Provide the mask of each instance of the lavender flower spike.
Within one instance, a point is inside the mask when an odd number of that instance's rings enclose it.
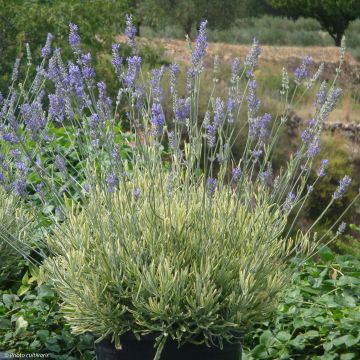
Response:
[[[77,53],[80,51],[80,37],[78,31],[78,27],[76,24],[70,23],[69,26],[70,30],[69,37],[69,43],[74,52]]]
[[[336,236],[338,236],[342,234],[346,229],[346,224],[347,223],[343,222],[339,225],[337,232],[336,231]]]
[[[51,44],[54,37],[51,33],[48,33],[46,42],[44,47],[42,48],[41,53],[41,57],[44,58],[48,57],[50,55],[51,51]]]
[[[259,43],[256,38],[255,39],[254,37],[252,46],[250,50],[245,59],[244,64],[245,65],[247,69],[247,73],[248,77],[252,77],[254,68],[257,66],[259,55],[260,57],[261,50],[259,44]]]
[[[313,61],[311,57],[308,56],[304,56],[306,57],[303,57],[302,64],[297,69],[296,68],[294,73],[295,77],[295,81],[298,85],[299,84],[305,79],[309,76],[308,65],[310,65],[312,62]]]
[[[352,180],[349,176],[345,175],[341,181],[340,179],[339,185],[335,192],[334,191],[333,197],[335,200],[340,199],[342,198],[350,185],[352,181]]]
[[[135,188],[133,192],[133,196],[136,203],[138,200],[139,200],[141,192],[141,189],[139,188]]]
[[[322,160],[321,164],[318,170],[317,169],[317,174],[319,177],[323,177],[326,176],[326,169],[328,165],[328,161],[329,160],[325,159],[323,160]]]
[[[153,129],[153,135],[156,137],[160,137],[163,133],[163,129],[165,125],[165,117],[160,103],[154,103],[151,110],[152,112],[151,122]]]
[[[208,177],[207,182],[208,195],[210,199],[213,199],[215,194],[216,189],[218,184],[218,180],[214,178],[209,178]]]
[[[194,50],[192,52],[192,63],[195,69],[200,73],[201,69],[202,61],[205,55],[207,47],[208,47],[206,31],[207,21],[206,19],[205,21],[201,22]]]
[[[125,35],[127,36],[129,45],[133,50],[134,54],[136,54],[138,53],[136,40],[135,38],[137,33],[137,29],[136,28],[133,24],[133,19],[131,15],[126,15],[126,22]]]

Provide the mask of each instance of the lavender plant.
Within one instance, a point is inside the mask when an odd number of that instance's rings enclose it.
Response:
[[[15,196],[7,194],[3,189],[0,189],[0,217],[1,221],[0,228],[0,278],[1,286],[14,280],[14,276],[18,274],[18,265],[22,258],[21,254],[26,257],[30,257],[30,251],[29,251],[32,238],[34,234],[34,228],[35,222],[31,215]]]
[[[335,201],[344,195],[351,182],[349,176],[342,179],[323,213],[307,231],[294,231],[296,220],[316,185],[326,173],[327,160],[323,160],[314,183],[308,183],[314,159],[319,155],[322,127],[342,92],[335,84],[343,62],[344,45],[333,84],[322,83],[316,98],[313,117],[301,137],[302,141],[284,169],[271,169],[272,154],[290,113],[308,90],[317,84],[323,66],[311,77],[308,67],[312,59],[306,57],[294,74],[295,88],[290,92],[290,78],[285,68],[280,93],[284,106],[278,114],[263,113],[257,91],[256,69],[261,49],[256,39],[245,61],[234,59],[227,95],[222,97],[213,96],[219,83],[215,77],[205,116],[200,115],[199,104],[202,99],[201,83],[207,46],[206,21],[201,24],[196,43],[190,47],[190,65],[186,71],[186,88],[179,87],[180,66],[175,64],[143,74],[132,19],[128,16],[126,32],[133,55],[125,59],[119,53],[120,43],[112,46],[112,63],[120,85],[117,98],[113,102],[107,95],[105,82],[97,82],[90,55],[82,52],[78,26],[70,24],[69,42],[76,59],[65,64],[58,49],[52,50],[50,34],[43,50],[43,60],[32,83],[28,78],[16,85],[17,61],[8,95],[2,102],[0,131],[6,154],[2,184],[28,202],[41,201],[43,209],[52,206],[53,231],[45,238],[49,253],[42,266],[43,279],[50,280],[63,299],[62,310],[75,333],[93,332],[100,339],[111,336],[119,348],[121,335],[129,331],[140,337],[149,333],[157,333],[157,360],[167,339],[220,346],[239,337],[239,332],[270,314],[291,277],[288,261],[293,255],[311,256],[322,239],[317,239],[312,230]],[[239,139],[246,139],[241,157],[234,156],[232,149]],[[169,92],[164,89],[165,75],[169,78]],[[173,106],[170,115],[165,110],[168,102]],[[123,132],[122,122],[131,129],[129,133]],[[246,119],[241,116],[244,107],[248,113]],[[340,216],[329,232],[342,220]],[[66,146],[59,146],[59,141],[65,141]]]

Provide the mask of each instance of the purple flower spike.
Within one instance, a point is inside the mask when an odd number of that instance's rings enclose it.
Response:
[[[259,44],[259,43],[256,38],[255,39],[254,37],[252,46],[250,50],[245,59],[244,64],[245,65],[247,69],[247,73],[248,77],[253,77],[253,71],[256,66],[257,66],[259,55],[260,57],[261,50]]]
[[[41,53],[41,57],[44,58],[48,57],[51,53],[51,47],[52,41],[54,37],[51,33],[48,33],[46,42],[44,47],[42,48]]]
[[[283,205],[283,208],[284,212],[288,212],[292,209],[294,202],[296,198],[296,195],[292,192],[290,191],[287,196]]]
[[[216,142],[216,136],[217,128],[216,124],[207,124],[206,129],[206,135],[207,143],[210,148],[212,148],[215,146]]]
[[[132,56],[134,57],[128,57],[127,59],[128,67],[128,71],[124,79],[125,84],[128,88],[133,90],[135,88],[136,82],[141,65],[141,61],[142,61],[141,57],[137,56]]]
[[[208,178],[207,181],[207,185],[208,195],[210,199],[213,199],[215,194],[216,189],[218,184],[218,180],[214,178]]]
[[[328,165],[328,161],[329,160],[326,159],[322,160],[321,164],[318,170],[317,171],[317,176],[322,177],[326,176],[326,169]]]
[[[133,192],[133,194],[135,202],[137,202],[139,200],[141,192],[141,189],[139,188],[135,188]]]
[[[119,52],[120,44],[113,44],[112,47],[112,64],[114,67],[116,73],[119,77],[121,76],[123,72],[123,68],[122,63],[123,63],[123,59],[119,54]]]
[[[176,90],[176,86],[178,77],[180,72],[180,68],[178,64],[171,64],[169,68],[170,68],[170,92],[171,94],[175,94]]]
[[[347,223],[343,222],[339,225],[337,232],[336,231],[336,236],[338,236],[342,234],[343,234],[343,233],[346,229],[346,224]]]
[[[232,172],[232,179],[234,183],[238,183],[242,175],[242,171],[239,167],[235,167]]]
[[[133,19],[131,15],[126,15],[126,22],[125,35],[127,36],[129,45],[133,50],[134,53],[137,53],[137,45],[135,37],[136,39],[137,30],[135,26],[133,24]]]
[[[195,47],[192,53],[192,63],[197,72],[201,72],[202,62],[204,57],[208,46],[207,40],[206,29],[208,21],[206,20],[202,22],[201,22],[198,34],[196,41]]]
[[[113,172],[109,173],[108,173],[106,177],[106,181],[108,188],[109,193],[114,192],[115,189],[118,184],[119,180],[115,173]]]
[[[299,84],[309,76],[308,65],[310,65],[312,62],[313,61],[311,57],[307,56],[304,56],[302,60],[302,65],[301,63],[300,67],[296,68],[294,73],[295,77],[295,81],[298,85]]]
[[[80,37],[78,31],[78,27],[76,24],[70,23],[69,26],[70,30],[69,37],[69,43],[74,52],[77,53],[80,51]]]
[[[346,192],[352,181],[352,180],[349,176],[345,175],[341,181],[340,179],[339,185],[335,192],[334,191],[333,197],[335,200],[340,199],[343,197]]]
[[[163,129],[165,125],[165,117],[160,103],[154,103],[152,106],[152,113],[151,122],[153,129],[153,135],[158,138],[159,137],[163,134]]]

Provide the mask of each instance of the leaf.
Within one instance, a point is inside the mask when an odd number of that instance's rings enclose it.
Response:
[[[266,346],[266,347],[270,347],[274,342],[275,340],[273,335],[271,331],[267,330],[260,336],[260,344],[262,344]]]
[[[50,334],[48,330],[38,330],[36,333],[37,337],[43,342],[45,342],[49,336],[49,334]]]
[[[291,338],[291,334],[288,332],[284,331],[280,331],[280,332],[276,334],[276,338],[280,341],[282,342],[286,342],[290,340]]]
[[[341,354],[340,356],[340,360],[348,360],[355,359],[356,355],[355,353],[344,353],[346,354]]]
[[[0,318],[0,330],[5,329],[11,329],[12,325],[11,320],[4,318]]]
[[[327,262],[333,260],[335,257],[335,255],[330,248],[326,246],[322,246],[319,251],[319,255],[322,260]]]
[[[18,290],[17,293],[18,296],[22,296],[23,295],[30,289],[30,285],[21,285]]]
[[[13,294],[3,294],[3,302],[5,306],[9,309],[12,305],[16,303],[17,300],[19,300],[19,297]]]
[[[262,344],[260,344],[256,346],[255,347],[252,351],[251,354],[255,359],[262,359],[267,358],[268,354],[267,355],[266,347]]]

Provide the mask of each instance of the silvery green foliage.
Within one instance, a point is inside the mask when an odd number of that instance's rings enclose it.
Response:
[[[0,282],[4,283],[13,279],[14,271],[17,271],[19,261],[21,261],[21,255],[28,256],[29,252],[31,237],[34,233],[34,222],[29,213],[19,201],[16,197],[0,189],[0,263]],[[17,249],[21,249],[20,255]]]
[[[320,137],[324,122],[341,94],[341,90],[324,82],[317,97],[313,118],[302,135],[302,141],[285,168],[275,171],[271,165],[272,153],[296,99],[316,82],[317,76],[310,78],[307,59],[295,73],[295,91],[290,93],[289,77],[285,69],[280,94],[284,104],[281,114],[275,117],[262,111],[261,102],[257,95],[258,82],[255,76],[261,49],[256,39],[244,63],[235,58],[227,92],[218,97],[210,96],[204,118],[199,115],[199,103],[203,101],[199,83],[205,70],[204,61],[207,47],[206,22],[201,23],[199,35],[190,56],[190,65],[186,72],[186,89],[178,88],[180,66],[173,64],[169,70],[169,94],[162,88],[165,69],[152,70],[149,82],[143,73],[130,17],[127,17],[127,35],[135,53],[126,59],[119,55],[120,45],[112,47],[114,70],[121,84],[115,103],[107,95],[105,82],[94,84],[95,72],[91,65],[91,55],[82,53],[78,26],[71,24],[69,40],[77,60],[64,63],[59,50],[51,52],[51,42],[46,49],[46,56],[38,69],[36,79],[26,88],[26,80],[18,92],[14,81],[6,98],[2,102],[0,136],[11,150],[2,162],[6,166],[0,182],[19,196],[27,198],[29,190],[35,192],[44,205],[56,206],[54,213],[54,231],[48,239],[50,257],[44,261],[43,277],[51,281],[63,299],[62,310],[76,333],[92,332],[100,338],[112,335],[118,347],[120,335],[130,330],[138,335],[158,332],[157,359],[167,338],[177,339],[179,343],[201,341],[211,345],[220,345],[227,340],[233,340],[238,331],[269,315],[291,275],[286,263],[291,256],[312,254],[317,242],[309,240],[312,229],[290,238],[296,219],[323,172],[313,184],[307,183],[313,162],[320,149]],[[123,107],[133,135],[126,135],[120,130],[118,113]],[[245,139],[244,152],[236,158],[231,151],[240,138]],[[29,181],[29,174],[34,171],[43,181],[36,185]],[[63,154],[53,139],[57,136],[67,143]],[[53,93],[46,95],[44,84],[49,81],[53,84]],[[347,179],[340,184],[342,195],[349,183]],[[165,111],[166,101],[172,105],[172,114]],[[34,147],[23,152],[29,139]],[[44,96],[49,98],[48,108],[43,108]],[[241,118],[242,108],[247,109],[247,118]],[[212,95],[219,83],[212,81]],[[328,209],[338,196],[332,196]]]

